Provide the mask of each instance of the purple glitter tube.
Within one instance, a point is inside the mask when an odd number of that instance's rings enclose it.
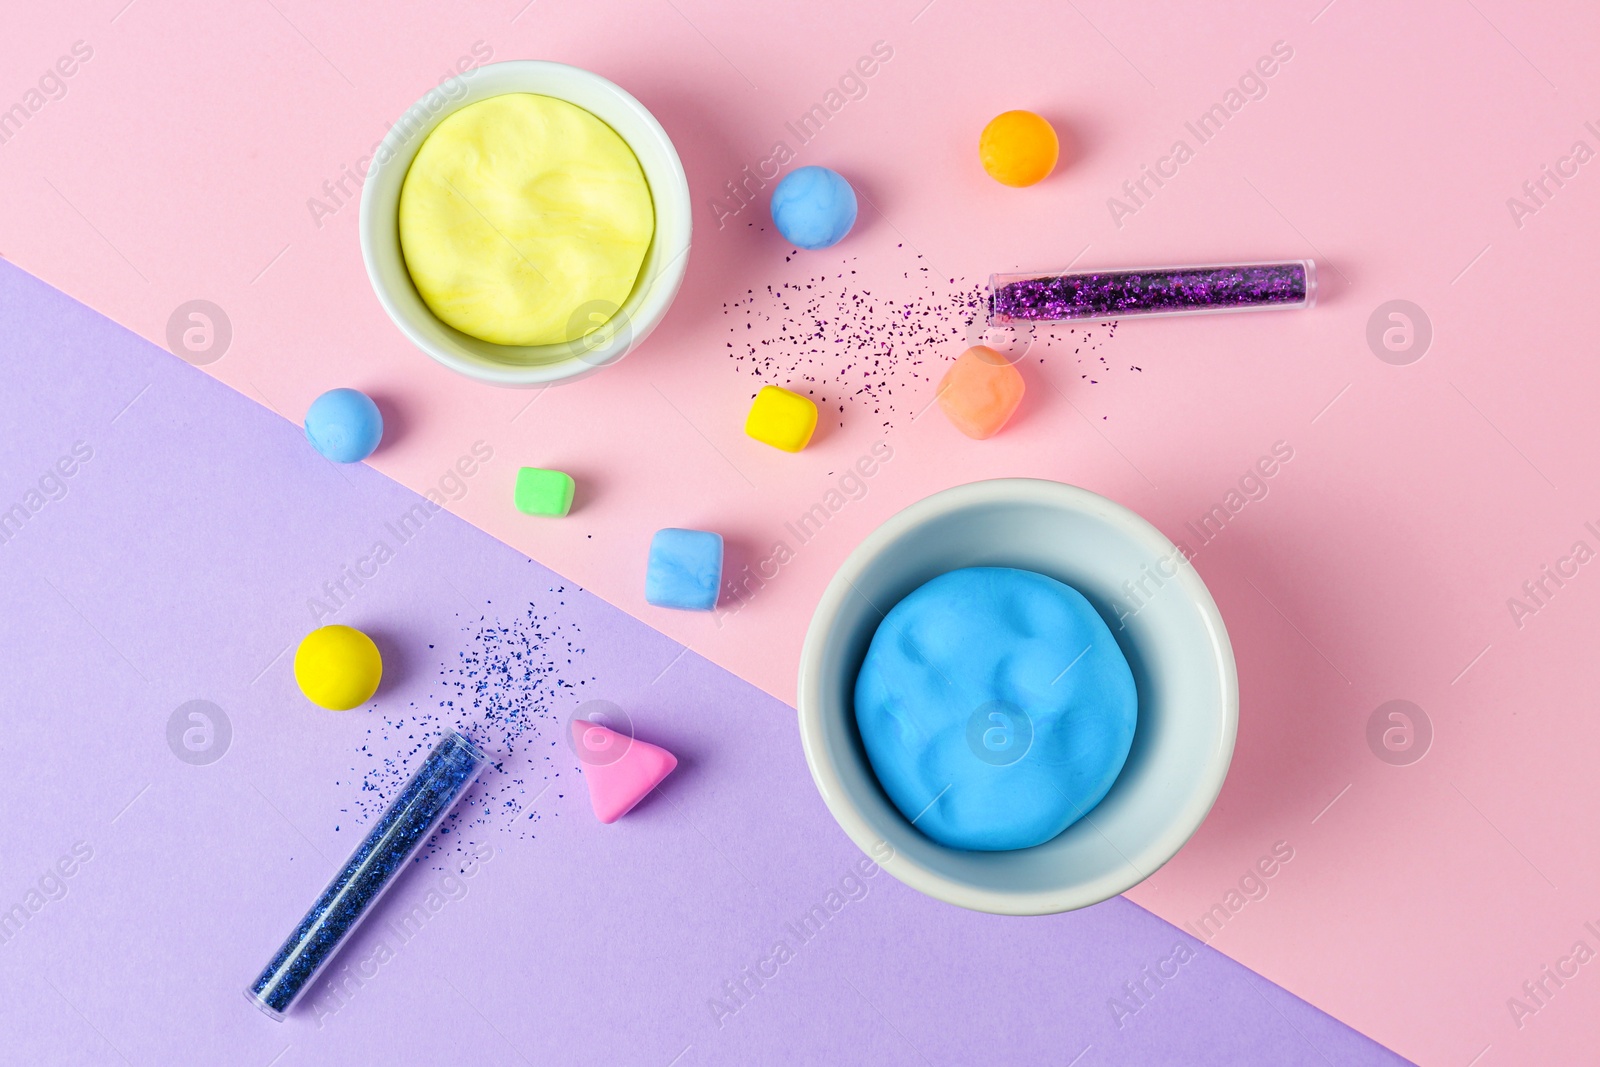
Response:
[[[1316,290],[1315,264],[1310,259],[1278,262],[1084,271],[1056,274],[992,274],[989,324],[996,327],[1017,323],[1304,308],[1314,305]]]

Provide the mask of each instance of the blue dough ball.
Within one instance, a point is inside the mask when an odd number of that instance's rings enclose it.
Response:
[[[834,170],[818,166],[806,166],[793,171],[781,181],[773,193],[770,208],[774,223],[784,237],[799,248],[812,250],[825,248],[835,244],[848,234],[857,217],[857,200],[851,185]]]
[[[383,431],[383,420],[377,405],[365,394],[355,389],[339,388],[324,393],[312,403],[305,416],[304,427],[306,435],[318,452],[333,461],[344,463],[358,462],[371,454],[379,445]]]
[[[982,567],[954,570],[924,584],[896,605],[877,628],[855,684],[855,714],[870,764],[891,802],[928,837],[954,849],[989,851],[1027,848],[1051,840],[1093,808],[1109,790],[1129,754],[1137,720],[1137,695],[1130,667],[1103,619],[1080,593],[1055,579],[1026,570]]]

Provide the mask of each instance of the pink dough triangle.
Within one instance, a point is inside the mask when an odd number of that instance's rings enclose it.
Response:
[[[574,740],[595,813],[603,824],[613,823],[629,811],[676,768],[677,758],[660,747],[618,733],[598,724],[574,719],[572,725]]]

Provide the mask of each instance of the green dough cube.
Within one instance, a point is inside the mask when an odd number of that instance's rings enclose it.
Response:
[[[564,472],[537,468],[525,467],[519,469],[516,482],[514,500],[516,508],[525,514],[556,517],[568,515],[574,497],[575,483],[572,477]]]

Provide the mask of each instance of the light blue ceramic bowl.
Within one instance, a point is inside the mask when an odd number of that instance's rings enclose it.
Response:
[[[1134,512],[1086,490],[1046,480],[1004,479],[961,485],[916,503],[889,519],[847,558],[822,596],[803,646],[798,686],[799,726],[808,763],[823,800],[848,835],[897,879],[929,896],[968,908],[1002,914],[1044,914],[1076,909],[1108,899],[1139,883],[1168,861],[1199,827],[1220,791],[1233,752],[1238,714],[1237,672],[1229,638],[1215,603],[1202,581],[1165,536]],[[923,836],[889,801],[872,774],[856,726],[852,699],[856,674],[883,613],[924,582],[947,571],[970,566],[1006,566],[1034,570],[1073,585],[1101,611],[1131,665],[1139,695],[1139,719],[1132,749],[1121,774],[1101,803],[1061,835],[1037,847],[1007,852],[968,852],[944,847]],[[1124,583],[1141,583],[1145,592],[1131,597]]]

